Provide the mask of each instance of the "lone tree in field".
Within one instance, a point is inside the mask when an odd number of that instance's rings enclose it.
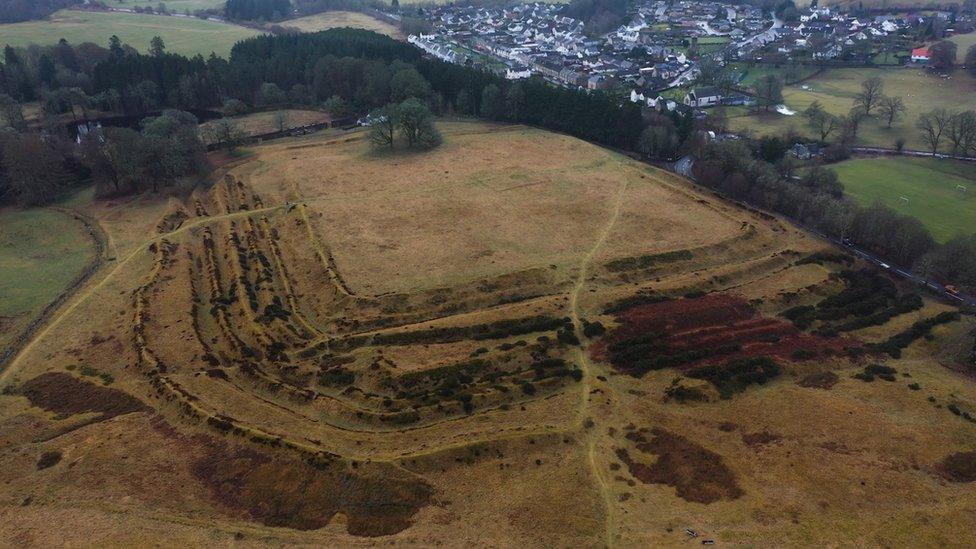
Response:
[[[886,97],[888,96],[882,98],[880,103],[878,106],[880,114],[887,124],[888,129],[892,126],[893,122],[907,111],[903,101],[900,97]]]
[[[862,81],[861,90],[855,97],[854,102],[855,107],[859,107],[864,110],[865,115],[871,116],[871,111],[879,105],[883,98],[884,81],[878,77],[873,77]]]
[[[957,45],[947,40],[943,40],[933,45],[930,49],[930,65],[939,69],[946,69],[950,68],[955,64],[957,53]]]
[[[822,107],[819,102],[815,101],[806,110],[804,113],[807,118],[812,129],[818,133],[821,142],[823,142],[842,125],[841,120],[836,116],[826,112]]]
[[[272,122],[275,128],[280,132],[284,132],[288,128],[289,124],[289,113],[284,110],[278,110],[273,113],[272,118]]]
[[[923,139],[933,154],[937,152],[943,136],[951,119],[951,114],[945,109],[940,108],[921,115],[918,120],[916,125],[920,129]]]
[[[370,126],[369,137],[371,145],[374,149],[393,149],[395,141],[395,133],[398,123],[397,119],[396,106],[392,105],[378,109],[371,114],[372,122]]]
[[[398,106],[398,125],[410,148],[423,149],[432,149],[441,143],[442,139],[439,133],[433,125],[433,115],[427,105],[415,98],[409,98]]]
[[[864,110],[858,107],[853,107],[849,112],[847,116],[842,119],[843,133],[843,140],[846,144],[850,144],[856,141],[859,128],[861,123],[866,116]]]
[[[976,44],[974,44],[968,48],[964,61],[964,65],[965,64],[970,74],[976,77]]]
[[[770,108],[782,103],[783,99],[782,91],[783,85],[781,81],[777,76],[770,74],[759,79],[755,85],[758,105],[762,107],[764,111],[769,111]]]

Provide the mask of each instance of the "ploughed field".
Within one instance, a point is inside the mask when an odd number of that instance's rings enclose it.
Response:
[[[321,134],[258,145],[220,167],[211,188],[180,200],[93,201],[85,213],[102,221],[116,254],[53,318],[2,374],[0,402],[0,537],[41,545],[98,541],[113,544],[181,543],[630,546],[687,542],[686,528],[721,543],[848,544],[972,543],[976,394],[967,372],[974,323],[767,215],[724,202],[667,173],[574,139],[526,127],[441,122],[445,145],[420,155],[371,155],[363,132]]]

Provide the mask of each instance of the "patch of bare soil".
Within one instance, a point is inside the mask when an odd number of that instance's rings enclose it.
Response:
[[[737,499],[744,493],[737,483],[734,473],[725,465],[721,456],[677,434],[658,428],[649,431],[653,438],[649,442],[645,437],[647,429],[629,432],[625,438],[635,443],[636,449],[643,454],[657,455],[657,459],[651,466],[634,459],[626,449],[617,449],[616,454],[636,479],[648,484],[663,484],[674,487],[678,496],[688,501],[708,504],[716,501]]]
[[[62,372],[49,372],[36,377],[24,383],[19,392],[30,401],[32,405],[63,415],[70,415],[93,412],[102,414],[95,421],[103,421],[116,416],[133,412],[144,411],[149,409],[143,402],[129,394],[122,391],[93,384]]]
[[[940,476],[951,482],[956,482],[963,483],[976,481],[976,451],[958,452],[947,456],[936,466],[936,470]]]
[[[410,526],[412,518],[419,509],[427,504],[432,494],[430,487],[420,479],[399,475],[390,468],[372,463],[348,469],[337,462],[321,469],[292,457],[278,456],[245,447],[220,442],[210,437],[196,437],[195,441],[205,446],[204,454],[192,466],[194,475],[210,488],[215,498],[227,508],[269,526],[311,530],[325,527],[337,513],[346,516],[348,533],[359,536],[379,536],[397,533]]]
[[[839,377],[833,372],[827,371],[829,372],[823,372],[811,374],[804,377],[797,382],[799,386],[807,388],[831,389],[839,380]]]

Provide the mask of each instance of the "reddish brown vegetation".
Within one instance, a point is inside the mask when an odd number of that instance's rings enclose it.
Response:
[[[839,377],[833,372],[827,372],[811,374],[804,377],[797,382],[799,386],[807,388],[812,388],[829,389],[839,381]]]
[[[391,468],[369,463],[354,470],[335,464],[327,468],[317,468],[294,457],[275,455],[240,446],[220,442],[210,437],[197,437],[193,440],[202,446],[203,454],[193,465],[193,474],[210,488],[215,498],[225,507],[267,525],[309,530],[326,526],[338,512],[347,517],[347,530],[351,535],[374,536],[394,534],[410,526],[413,515],[428,502],[432,491],[422,480],[399,474]]]
[[[686,369],[702,363],[712,363],[740,358],[766,356],[779,360],[791,360],[797,351],[802,351],[811,358],[844,353],[846,348],[859,345],[856,341],[848,338],[827,338],[806,333],[789,323],[760,316],[754,308],[741,298],[725,294],[710,294],[700,298],[674,300],[638,305],[617,314],[618,327],[603,341],[593,346],[594,358],[615,362],[612,350],[615,344],[619,347],[631,341],[645,342],[652,336],[658,338],[658,353],[674,356],[687,356],[688,360],[679,364]],[[630,373],[641,373],[638,364],[627,364],[636,357],[628,355],[628,360],[614,364],[618,369]]]
[[[936,466],[936,470],[940,476],[952,482],[972,482],[976,481],[976,451],[958,452],[947,456]]]
[[[52,372],[43,374],[24,383],[20,391],[33,405],[63,415],[71,415],[90,412],[101,413],[95,421],[102,421],[120,415],[149,409],[143,402],[129,394],[118,390],[96,385],[61,372]]]
[[[650,431],[654,438],[649,442],[644,436],[648,429],[628,432],[626,438],[635,443],[636,448],[640,453],[657,455],[657,460],[650,466],[635,460],[626,449],[617,449],[616,453],[619,459],[626,465],[633,476],[644,483],[653,484],[663,484],[674,487],[678,496],[688,501],[703,503],[710,503],[721,500],[733,500],[743,495],[734,475],[724,464],[721,456],[698,445],[678,435],[659,428]]]

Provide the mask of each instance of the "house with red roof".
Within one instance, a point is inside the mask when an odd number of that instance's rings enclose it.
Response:
[[[930,48],[926,47],[920,47],[912,50],[911,55],[911,62],[916,63],[925,63],[929,61],[931,56],[931,52]]]

